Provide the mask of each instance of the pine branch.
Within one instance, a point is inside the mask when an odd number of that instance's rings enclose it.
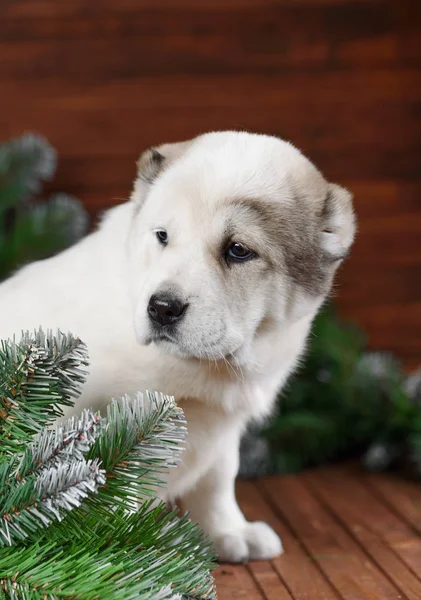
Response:
[[[25,548],[0,549],[0,586],[13,579],[17,584],[39,588],[54,598],[118,599],[137,598],[144,600],[155,598],[173,598],[179,594],[186,598],[201,600],[213,600],[215,596],[213,581],[205,566],[205,561],[196,557],[197,527],[188,521],[189,527],[175,531],[180,539],[187,534],[189,538],[185,543],[190,545],[190,552],[180,553],[175,542],[171,547],[138,546],[129,539],[120,544],[115,538],[124,522],[123,514],[110,512],[101,519],[88,513],[87,524],[79,520],[78,527],[72,528],[67,520],[52,527],[48,540],[40,539],[36,545]],[[145,510],[136,520],[136,515],[131,515],[132,524],[125,530],[150,539],[163,527],[160,517],[165,509],[161,506],[152,509],[152,519],[144,523]],[[94,527],[90,527],[91,521],[95,521]]]
[[[100,417],[99,413],[85,408],[79,417],[74,415],[64,423],[60,424],[53,430],[43,429],[26,449],[23,455],[16,473],[17,479],[21,480],[29,475],[47,468],[52,465],[56,465],[77,460],[82,460],[100,434],[102,430],[106,428],[106,420]]]
[[[91,496],[90,502],[100,507],[120,505],[135,508],[141,497],[150,496],[163,481],[162,476],[177,463],[186,432],[184,415],[171,398],[156,394],[139,394],[133,401],[127,396],[109,406],[107,421],[96,419],[97,415],[87,410],[77,422],[78,428],[83,431],[82,439],[78,439],[73,420],[51,432],[42,432],[38,439],[29,446],[17,467],[16,459],[0,462],[0,485],[3,501],[0,500],[0,545],[10,545],[31,535],[50,524],[53,519],[62,520],[64,511],[70,511],[91,493],[96,493],[107,477],[107,485],[102,488],[98,499]],[[83,456],[87,451],[89,456],[86,462]]]
[[[45,139],[37,135],[27,133],[20,137],[9,141],[0,145],[0,219],[8,209],[27,199],[28,196],[35,194],[40,190],[40,182],[51,178],[54,174],[56,167],[56,152]]]
[[[49,529],[49,539],[62,540],[64,536],[72,539],[77,538],[82,543],[88,544],[95,538],[100,545],[108,546],[111,541],[113,545],[140,550],[150,548],[154,548],[164,551],[169,548],[174,548],[179,555],[192,558],[192,548],[194,548],[194,559],[200,561],[205,568],[212,568],[215,558],[214,550],[210,541],[200,528],[188,518],[187,514],[180,516],[177,508],[169,510],[166,504],[155,499],[149,499],[144,502],[135,513],[128,514],[123,507],[105,509],[92,503],[86,503],[79,509],[70,513],[63,522],[58,523]]]
[[[29,262],[49,257],[70,246],[86,234],[88,229],[88,216],[81,203],[76,198],[63,194],[57,194],[47,202],[26,207],[15,214],[13,226],[5,239],[0,257],[0,278],[3,278],[11,272]]]
[[[106,505],[115,504],[136,506],[138,499],[153,495],[158,487],[164,483],[167,470],[177,464],[182,450],[187,430],[183,412],[175,403],[173,398],[161,394],[139,393],[132,401],[127,395],[118,401],[114,400],[107,410],[108,427],[101,434],[88,454],[89,458],[98,457],[107,474],[107,483],[91,501]]]
[[[62,415],[61,405],[72,406],[72,398],[77,397],[86,378],[87,354],[86,346],[77,338],[58,331],[55,337],[50,330],[45,334],[41,329],[35,333],[24,332],[19,343],[10,340],[1,342],[0,357],[0,438],[1,442],[0,455],[16,452],[23,448],[24,444],[30,442],[32,435],[38,433],[42,427]]]
[[[31,211],[32,221],[32,226],[36,232],[39,238],[55,237],[56,246],[56,250],[72,245],[87,233],[89,225],[88,215],[82,203],[76,197],[62,193],[57,193],[50,197],[48,202],[33,206]]]
[[[106,426],[105,420],[91,410],[85,409],[79,417],[73,417],[53,430],[43,429],[34,441],[29,445],[20,459],[16,456],[6,461],[0,462],[0,530],[0,546],[26,537],[26,525],[31,524],[31,534],[40,527],[49,524],[52,517],[57,518],[55,504],[51,499],[51,490],[42,490],[44,476],[54,479],[57,488],[60,476],[66,475],[66,468],[86,467],[84,456],[98,436],[102,428]],[[43,503],[44,496],[49,496],[50,500]],[[46,471],[52,467],[56,468],[47,475]],[[98,482],[94,482],[94,491],[96,491]],[[79,493],[80,485],[74,492]],[[63,481],[60,486],[64,491]],[[37,515],[40,509],[41,516]],[[51,504],[55,510],[50,509]]]
[[[214,597],[214,583],[209,571],[215,567],[215,557],[211,543],[197,525],[185,516],[180,517],[176,510],[169,510],[163,502],[156,504],[155,499],[144,502],[138,512],[129,515],[123,508],[104,511],[91,503],[73,512],[61,523],[56,524],[50,532],[49,539],[62,543],[64,538],[71,540],[77,539],[80,545],[89,548],[97,548],[98,556],[111,547],[116,551],[121,549],[129,553],[143,554],[147,556],[153,550],[159,558],[159,569],[153,564],[147,570],[160,586],[171,585],[174,592],[179,592],[185,597],[205,599]]]
[[[105,472],[100,468],[98,460],[81,461],[61,463],[57,466],[51,466],[40,473],[31,475],[17,485],[13,485],[13,474],[14,460],[8,463],[4,461],[0,463],[0,489],[2,493],[0,501],[0,546],[10,546],[33,535],[43,528],[48,527],[54,519],[61,520],[66,512],[80,506],[82,502],[89,494],[96,493],[99,486],[105,484]]]
[[[89,600],[125,600],[130,598],[142,600],[148,600],[161,591],[144,571],[159,557],[153,552],[142,554],[120,550],[115,551],[111,548],[98,554],[94,545],[81,547],[66,540],[66,545],[51,543],[39,545],[32,548],[17,549],[7,555],[0,550],[0,585],[12,581],[33,590],[40,589],[53,600],[65,598],[69,600],[79,597]],[[172,593],[169,589],[167,595],[161,596],[166,599],[171,597]],[[160,565],[158,560],[156,566]]]
[[[30,437],[54,416],[60,403],[71,402],[71,397],[77,393],[85,375],[80,365],[86,365],[86,350],[79,340],[59,334],[58,341],[39,332],[36,337],[25,334],[20,345],[9,341],[3,345],[0,366],[6,376],[1,389],[2,415],[0,434],[6,442],[7,450],[0,459],[0,598],[27,599],[49,598],[53,600],[61,598],[167,600],[211,600],[215,598],[213,580],[208,569],[214,566],[210,543],[196,525],[155,500],[145,503],[136,514],[127,513],[141,498],[152,494],[163,481],[169,469],[178,462],[186,432],[184,416],[172,399],[158,394],[138,394],[134,401],[127,397],[113,403],[108,411],[108,420],[89,410],[50,431],[42,429],[33,441]],[[20,453],[10,454],[14,443]]]

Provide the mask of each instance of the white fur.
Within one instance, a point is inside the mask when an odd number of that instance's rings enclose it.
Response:
[[[164,498],[182,497],[183,505],[214,541],[221,560],[235,561],[273,557],[282,551],[281,541],[265,523],[247,523],[235,500],[234,482],[238,467],[238,442],[248,420],[269,414],[276,395],[302,354],[312,319],[324,298],[291,291],[282,275],[263,274],[263,261],[234,267],[243,270],[218,276],[214,258],[209,258],[231,208],[223,206],[226,198],[235,195],[267,197],[272,201],[292,202],[285,181],[295,175],[302,182],[307,176],[319,196],[324,195],[326,183],[310,163],[290,145],[270,137],[231,132],[204,136],[186,145],[188,150],[174,161],[150,187],[137,183],[132,201],[110,210],[97,231],[58,256],[25,267],[0,286],[0,338],[5,338],[39,326],[73,332],[87,343],[91,362],[90,375],[74,411],[90,406],[103,410],[111,398],[148,389],[174,395],[186,413],[189,435],[183,461],[170,475]],[[182,289],[191,304],[180,328],[180,341],[176,345],[165,342],[146,344],[149,326],[146,309],[149,296],[169,281]],[[161,249],[155,240],[154,228],[167,227],[172,247]],[[221,338],[216,347],[206,346],[206,340]]]

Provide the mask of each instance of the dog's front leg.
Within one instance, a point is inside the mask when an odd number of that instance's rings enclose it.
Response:
[[[280,539],[272,529],[264,522],[248,522],[240,510],[235,497],[235,479],[239,464],[239,434],[224,436],[222,450],[217,455],[211,466],[198,482],[194,489],[184,495],[182,500],[183,508],[189,511],[192,519],[197,522],[213,541],[220,561],[225,562],[244,562],[250,560],[269,559],[282,553],[282,544]]]

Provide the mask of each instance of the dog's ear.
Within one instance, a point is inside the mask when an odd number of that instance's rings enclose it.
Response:
[[[338,185],[329,182],[325,202],[322,213],[322,229],[321,233],[323,250],[333,261],[337,261],[346,257],[352,244],[356,230],[356,221],[352,203],[352,196],[350,192]]]
[[[142,203],[148,188],[166,168],[172,164],[184,154],[193,141],[184,141],[184,142],[165,144],[155,147],[153,147],[142,153],[137,162],[137,176],[132,194],[132,199],[137,203]]]
[[[151,184],[163,169],[166,161],[166,158],[159,149],[154,147],[149,149],[141,154],[136,164],[137,166],[137,177],[142,180],[146,184]]]

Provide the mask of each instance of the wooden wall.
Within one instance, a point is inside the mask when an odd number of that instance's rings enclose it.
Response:
[[[343,313],[353,318],[369,331],[371,347],[397,352],[409,367],[421,361],[421,0],[2,0],[0,27],[0,137],[4,139],[30,129],[44,134],[59,150],[60,165],[53,189],[76,193],[94,213],[127,197],[134,174],[134,162],[140,151],[151,144],[182,139],[207,130],[238,127],[280,135],[294,142],[333,180],[344,184],[354,192],[360,230],[354,252],[342,272],[337,289],[337,301]]]

